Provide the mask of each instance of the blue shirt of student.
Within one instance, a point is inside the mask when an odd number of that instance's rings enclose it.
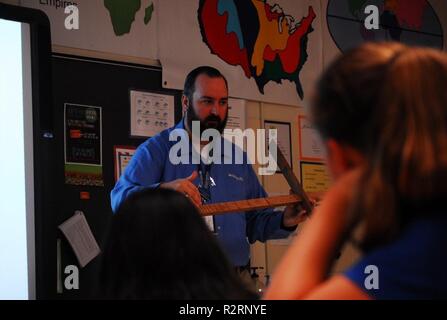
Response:
[[[416,219],[405,228],[398,240],[370,252],[355,265],[343,274],[367,293],[371,298],[388,300],[393,299],[447,299],[447,216],[439,214]],[[377,267],[376,271],[364,272],[368,266]],[[377,271],[378,276],[375,283],[371,276]],[[374,284],[379,286],[375,289],[370,286]]]

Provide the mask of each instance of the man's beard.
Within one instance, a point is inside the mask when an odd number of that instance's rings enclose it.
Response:
[[[211,114],[206,118],[203,121],[199,119],[192,105],[189,103],[188,108],[186,115],[186,119],[189,126],[190,130],[192,130],[192,125],[193,121],[200,121],[200,136],[206,129],[213,129],[217,130],[221,134],[222,134],[226,126],[228,118],[228,108],[224,119],[222,122],[219,116]]]

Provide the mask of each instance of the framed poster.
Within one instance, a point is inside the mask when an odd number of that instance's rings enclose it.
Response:
[[[115,182],[119,179],[121,175],[124,171],[131,159],[135,152],[136,148],[137,147],[129,146],[114,146],[114,152],[115,174]]]
[[[68,103],[64,103],[64,126],[65,179],[65,184],[99,186],[103,186],[102,167],[102,108],[100,107]]]
[[[303,188],[306,193],[322,193],[326,192],[331,184],[331,178],[328,172],[326,165],[322,163],[300,162],[300,171],[301,181]]]
[[[144,91],[130,90],[130,133],[131,137],[151,137],[166,129],[174,126],[175,122],[175,110],[174,95]]]
[[[266,146],[269,146],[269,135],[268,130],[272,129],[276,129],[277,133],[278,145],[280,150],[283,154],[292,169],[293,169],[292,155],[291,132],[291,124],[286,122],[282,122],[265,120],[264,123],[264,127],[266,130]],[[277,169],[276,172],[278,173],[281,171]]]
[[[299,147],[300,159],[305,161],[318,162],[325,162],[325,151],[323,143],[320,136],[318,132],[310,121],[306,116],[298,116],[298,121]]]

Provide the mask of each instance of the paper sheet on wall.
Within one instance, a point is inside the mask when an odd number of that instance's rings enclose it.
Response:
[[[246,101],[242,99],[238,99],[230,98],[228,102],[228,118],[227,122],[226,129],[241,129],[243,132],[246,128]],[[224,131],[224,138],[234,143],[243,150],[245,151],[244,144],[235,139],[235,135],[228,132],[229,131]]]
[[[100,253],[100,249],[98,245],[96,240],[93,235],[85,217],[82,211],[76,211],[74,215],[59,226],[59,228],[66,237],[76,256],[81,267],[84,267]]]
[[[166,129],[174,126],[175,119],[174,116],[174,96],[143,91],[140,91],[130,90],[131,136],[138,137],[151,137]]]
[[[300,158],[301,160],[314,161],[318,161],[323,162],[325,159],[325,149],[320,136],[318,132],[314,126],[309,119],[304,116],[299,116],[298,120],[299,126]]]
[[[229,106],[228,115],[228,119],[226,127],[228,129],[234,129],[238,128],[242,130],[245,130],[246,126],[246,101],[242,99],[229,98],[228,104]]]

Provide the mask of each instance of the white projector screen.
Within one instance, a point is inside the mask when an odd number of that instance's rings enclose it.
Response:
[[[33,153],[33,128],[32,113],[30,28],[28,24],[0,19],[0,83],[0,155],[1,159],[0,174],[0,299],[35,299],[34,202]]]

